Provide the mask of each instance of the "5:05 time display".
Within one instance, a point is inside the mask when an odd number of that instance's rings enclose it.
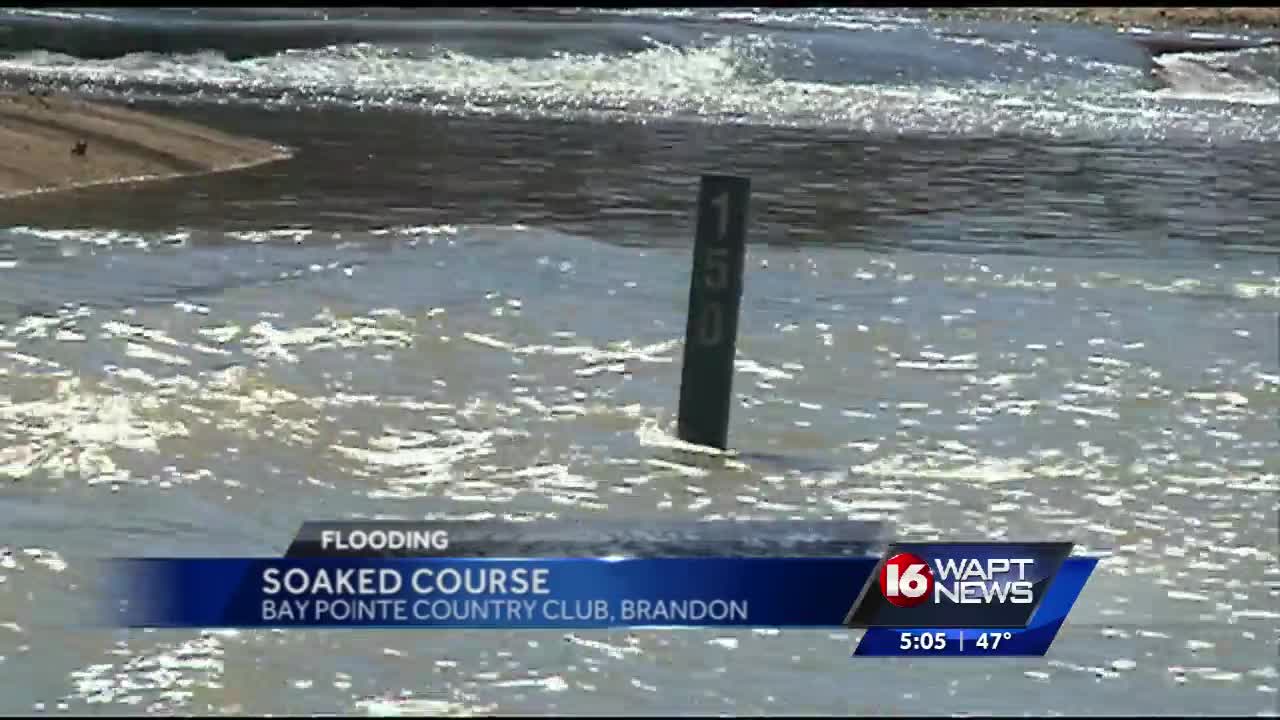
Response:
[[[947,644],[946,634],[942,632],[900,632],[899,650],[920,650],[924,651],[937,650],[943,650]]]

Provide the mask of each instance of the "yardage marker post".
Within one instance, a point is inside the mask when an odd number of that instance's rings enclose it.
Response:
[[[746,226],[750,183],[749,179],[731,176],[707,175],[701,179],[681,383],[678,428],[678,437],[685,442],[726,450],[741,296],[743,288]]]

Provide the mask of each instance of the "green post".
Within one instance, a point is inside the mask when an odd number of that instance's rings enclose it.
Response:
[[[708,175],[701,179],[683,363],[677,436],[685,442],[726,450],[739,314],[743,283],[746,227],[750,180],[740,177]]]

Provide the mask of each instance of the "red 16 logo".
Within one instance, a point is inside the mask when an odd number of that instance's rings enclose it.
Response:
[[[894,606],[904,608],[914,607],[928,601],[934,587],[934,579],[932,571],[924,560],[911,553],[900,553],[888,559],[882,567],[879,577],[879,584],[883,597]]]

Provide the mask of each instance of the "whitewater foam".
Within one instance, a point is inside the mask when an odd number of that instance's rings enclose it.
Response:
[[[1247,110],[1275,100],[1274,85],[1229,87],[1189,79],[1170,92],[1136,90],[1137,71],[1106,65],[1091,80],[1039,77],[1033,82],[895,83],[846,82],[835,79],[784,77],[776,70],[782,63],[806,62],[810,48],[765,35],[724,38],[696,47],[676,47],[648,39],[649,49],[629,54],[558,54],[543,58],[484,58],[437,47],[415,57],[367,44],[294,51],[234,61],[214,52],[180,55],[140,53],[109,60],[86,60],[36,50],[0,60],[0,72],[97,92],[241,100],[284,104],[335,103],[358,107],[391,106],[450,113],[629,119],[667,118],[770,125],[851,127],[874,133],[981,134],[999,132],[1063,135],[1075,133],[1149,137],[1173,133],[1214,134],[1252,139],[1280,134],[1280,121]],[[1210,98],[1216,106],[1188,112],[1184,104]],[[1030,51],[1022,44],[1001,45],[1022,55]]]

